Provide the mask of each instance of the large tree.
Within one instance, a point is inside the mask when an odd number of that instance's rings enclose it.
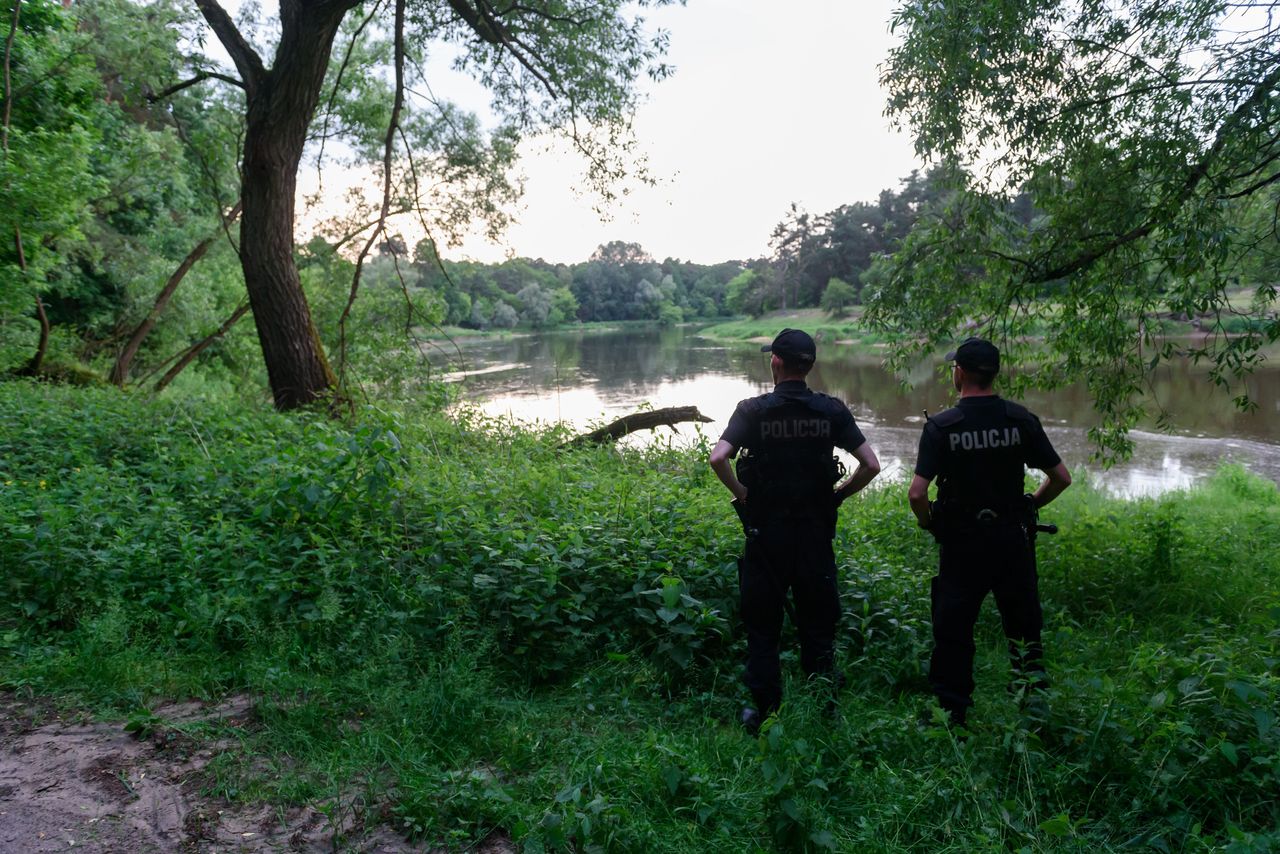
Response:
[[[914,132],[918,153],[949,168],[952,192],[926,210],[904,245],[874,276],[874,317],[918,336],[917,354],[974,330],[1000,339],[1020,357],[1036,359],[1037,371],[1022,377],[1047,386],[1085,379],[1104,418],[1093,437],[1112,451],[1127,451],[1126,432],[1152,400],[1143,394],[1160,361],[1182,355],[1209,361],[1215,382],[1234,386],[1259,358],[1259,348],[1280,336],[1274,275],[1258,275],[1258,257],[1277,255],[1276,222],[1280,166],[1280,3],[1213,0],[911,0],[897,9],[892,26],[903,38],[883,68],[891,115]],[[1179,341],[1160,335],[1163,324],[1190,318],[1204,333]],[[1028,340],[1042,334],[1045,348],[1032,355]]]
[[[589,176],[602,182],[615,175],[629,142],[627,119],[636,102],[635,82],[642,73],[661,78],[668,70],[660,61],[666,34],[648,35],[631,9],[670,1],[658,0],[625,3],[620,0],[541,0],[532,3],[480,0],[281,0],[273,56],[269,64],[252,42],[255,33],[241,30],[216,0],[194,0],[201,13],[235,64],[235,75],[198,60],[190,78],[170,88],[217,78],[243,89],[246,121],[242,155],[242,266],[275,401],[281,409],[301,405],[331,393],[337,384],[303,293],[293,255],[297,171],[311,139],[322,95],[329,93],[321,137],[340,136],[359,110],[341,111],[342,97],[354,89],[383,95],[384,131],[381,148],[384,200],[364,252],[378,239],[394,196],[403,203],[396,207],[423,213],[431,204],[446,212],[447,224],[456,224],[461,213],[439,197],[460,186],[472,207],[501,218],[495,204],[520,135],[554,128],[564,130],[587,159]],[[427,69],[427,54],[432,50],[454,51],[454,67],[471,73],[491,91],[500,126],[486,137],[473,117],[436,98]],[[331,61],[332,48],[349,15],[349,42],[338,61]],[[360,49],[359,40],[380,35],[388,50]],[[353,134],[354,153],[373,155],[368,139]],[[363,64],[387,60],[387,73]],[[366,101],[363,113],[379,112]]]

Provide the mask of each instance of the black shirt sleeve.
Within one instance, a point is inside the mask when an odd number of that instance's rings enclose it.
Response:
[[[835,430],[835,440],[834,444],[838,447],[851,453],[856,450],[867,441],[848,408],[842,405],[840,414],[836,417]]]
[[[927,422],[920,437],[917,460],[914,473],[928,480],[933,480],[939,474],[942,461],[943,445],[943,433],[935,426]]]
[[[1033,415],[1028,426],[1028,440],[1025,453],[1025,462],[1027,466],[1044,471],[1054,468],[1062,461],[1044,431],[1039,418]]]
[[[742,402],[740,402],[731,417],[720,439],[732,445],[737,450],[745,446],[750,439],[751,427],[749,419]]]

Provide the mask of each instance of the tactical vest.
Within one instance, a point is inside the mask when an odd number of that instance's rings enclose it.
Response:
[[[833,453],[837,420],[825,397],[815,394],[795,398],[773,392],[748,402],[753,432],[739,456],[736,467],[738,479],[749,489],[748,506],[754,516],[826,516],[835,508],[833,486],[841,478],[843,467]]]
[[[987,510],[1008,521],[1016,521],[1023,508],[1025,462],[1036,419],[1025,407],[1013,402],[1001,400],[1000,404],[951,408],[931,417],[928,423],[940,432],[942,445],[938,478],[938,507],[954,518],[970,519]]]

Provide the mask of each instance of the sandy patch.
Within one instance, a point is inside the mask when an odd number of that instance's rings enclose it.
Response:
[[[316,806],[288,807],[234,803],[202,794],[204,769],[218,752],[237,749],[236,742],[197,742],[171,725],[216,720],[232,727],[248,723],[253,701],[240,695],[213,706],[193,701],[156,709],[157,723],[143,739],[126,732],[123,722],[101,723],[60,716],[43,706],[0,695],[0,854],[78,850],[122,854],[151,854],[155,852],[220,852],[335,851],[392,853],[431,850],[408,842],[373,817],[342,809],[332,818]],[[516,850],[504,833],[495,833],[475,849],[497,854]]]

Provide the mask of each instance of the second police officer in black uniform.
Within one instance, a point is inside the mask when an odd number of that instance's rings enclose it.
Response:
[[[940,544],[939,570],[930,587],[934,644],[928,679],[951,724],[964,726],[973,695],[974,628],[980,607],[988,591],[993,592],[1008,642],[1015,676],[1027,692],[1044,685],[1041,636],[1042,622],[1034,548],[1035,512],[1058,496],[1071,482],[1069,472],[1052,446],[1037,417],[1021,405],[1001,399],[991,388],[1000,366],[999,350],[988,341],[970,337],[946,357],[953,364],[953,384],[961,395],[957,405],[927,420],[920,441],[918,459],[907,497],[920,526],[930,531]],[[1044,471],[1047,476],[1032,496],[1024,496],[1024,475],[1027,466]],[[929,483],[938,479],[937,501],[931,505],[928,499]]]
[[[801,330],[785,329],[761,351],[770,352],[774,391],[739,403],[709,460],[718,477],[732,493],[747,535],[747,547],[740,565],[741,615],[746,628],[748,651],[745,679],[755,705],[743,710],[742,723],[751,733],[781,705],[782,689],[779,653],[784,608],[790,612],[800,640],[802,666],[807,674],[836,677],[833,644],[840,608],[832,543],[839,502],[865,487],[881,470],[877,459],[847,407],[837,399],[809,390],[805,380],[817,357],[814,340]],[[850,452],[859,463],[853,474],[839,484],[839,466],[832,453],[835,446]],[[736,475],[729,461],[743,448]],[[794,609],[786,601],[788,590],[794,595]]]

